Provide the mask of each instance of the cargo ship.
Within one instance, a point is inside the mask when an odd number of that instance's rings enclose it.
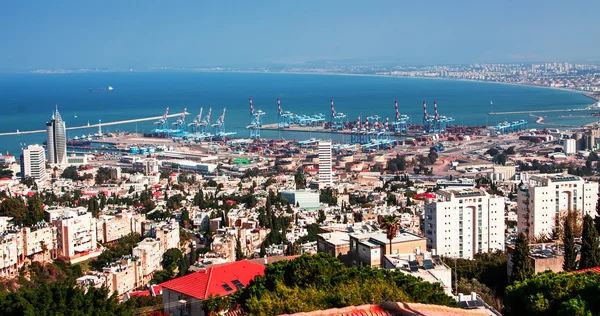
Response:
[[[100,88],[88,89],[90,93],[91,92],[109,92],[114,90],[115,89],[111,86],[107,86],[109,87],[105,89],[104,88]]]

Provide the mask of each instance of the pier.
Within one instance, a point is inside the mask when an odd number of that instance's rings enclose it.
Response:
[[[155,116],[153,117],[141,118],[109,122],[90,124],[82,126],[68,127],[65,129],[70,130],[85,129],[92,128],[96,128],[100,126],[108,126],[125,124],[132,123],[148,121],[155,121],[163,118],[165,116]],[[43,130],[17,131],[13,132],[6,132],[0,133],[0,136],[8,136],[28,134],[45,133],[46,131],[45,129]],[[167,115],[167,117],[176,117],[182,115],[182,113],[173,114]]]
[[[597,111],[598,107],[593,106],[595,107],[590,106],[590,107],[583,108],[559,109],[540,110],[518,111],[494,112],[489,112],[488,115],[505,115],[520,114],[541,113],[562,112],[569,112],[590,111]]]

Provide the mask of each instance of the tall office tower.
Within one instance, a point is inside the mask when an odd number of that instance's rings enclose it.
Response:
[[[332,145],[331,141],[320,141],[318,149],[319,161],[319,171],[318,175],[319,185],[319,189],[331,186],[332,184]]]
[[[47,139],[48,162],[52,165],[57,165],[61,166],[66,165],[67,161],[66,132],[66,128],[65,123],[62,119],[57,108],[56,111],[53,115],[51,121],[46,123]]]
[[[537,175],[531,177],[528,183],[519,188],[517,197],[518,211],[518,217],[517,226],[518,232],[525,232],[530,240],[534,240],[540,237],[553,237],[557,221],[560,225],[560,219],[570,212],[577,211],[581,221],[584,215],[596,216],[596,208],[598,197],[598,182],[587,182],[580,177],[569,175]]]
[[[46,177],[45,151],[43,147],[39,145],[29,145],[27,148],[23,149],[22,154],[20,158],[22,179],[30,177],[37,181],[44,181]]]
[[[504,198],[492,195],[480,189],[468,189],[464,190],[439,190],[435,200],[425,205],[424,233],[427,238],[427,248],[436,249],[440,255],[455,258],[473,259],[475,253],[486,253],[493,249],[503,250],[505,245],[504,236]]]

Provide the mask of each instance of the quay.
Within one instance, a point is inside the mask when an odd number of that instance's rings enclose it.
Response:
[[[597,111],[598,109],[597,107],[591,108],[593,107],[586,107],[586,108],[564,109],[560,109],[540,110],[518,111],[496,112],[489,112],[488,115],[502,115],[521,114],[540,113],[561,112],[566,112],[587,111]]]
[[[124,124],[140,122],[149,121],[153,121],[158,120],[164,118],[164,116],[153,116],[155,117],[150,117],[134,119],[125,120],[109,122],[90,124],[82,126],[68,127],[65,129],[70,130],[84,129],[91,128],[95,128],[101,126],[108,126]],[[6,136],[27,134],[44,133],[47,131],[45,130],[33,130],[29,131],[22,131],[8,132],[0,133],[0,136]],[[175,114],[170,114],[166,116],[170,118],[180,116],[183,114],[181,113],[177,113]]]

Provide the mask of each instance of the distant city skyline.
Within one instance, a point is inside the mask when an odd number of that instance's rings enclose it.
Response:
[[[4,4],[0,17],[0,36],[3,40],[3,48],[0,52],[0,71],[26,71],[35,69],[186,67],[237,67],[320,66],[329,64],[384,65],[416,65],[567,61],[573,63],[600,63],[600,43],[592,39],[600,24],[595,14],[600,8],[598,1],[581,1],[576,5],[562,1],[488,2],[474,1],[430,1],[422,3],[387,1],[373,3],[358,1],[327,1],[279,2],[273,1],[222,3],[183,1],[176,4],[154,1],[140,3],[108,0],[94,3],[76,1],[23,3],[15,2]]]

